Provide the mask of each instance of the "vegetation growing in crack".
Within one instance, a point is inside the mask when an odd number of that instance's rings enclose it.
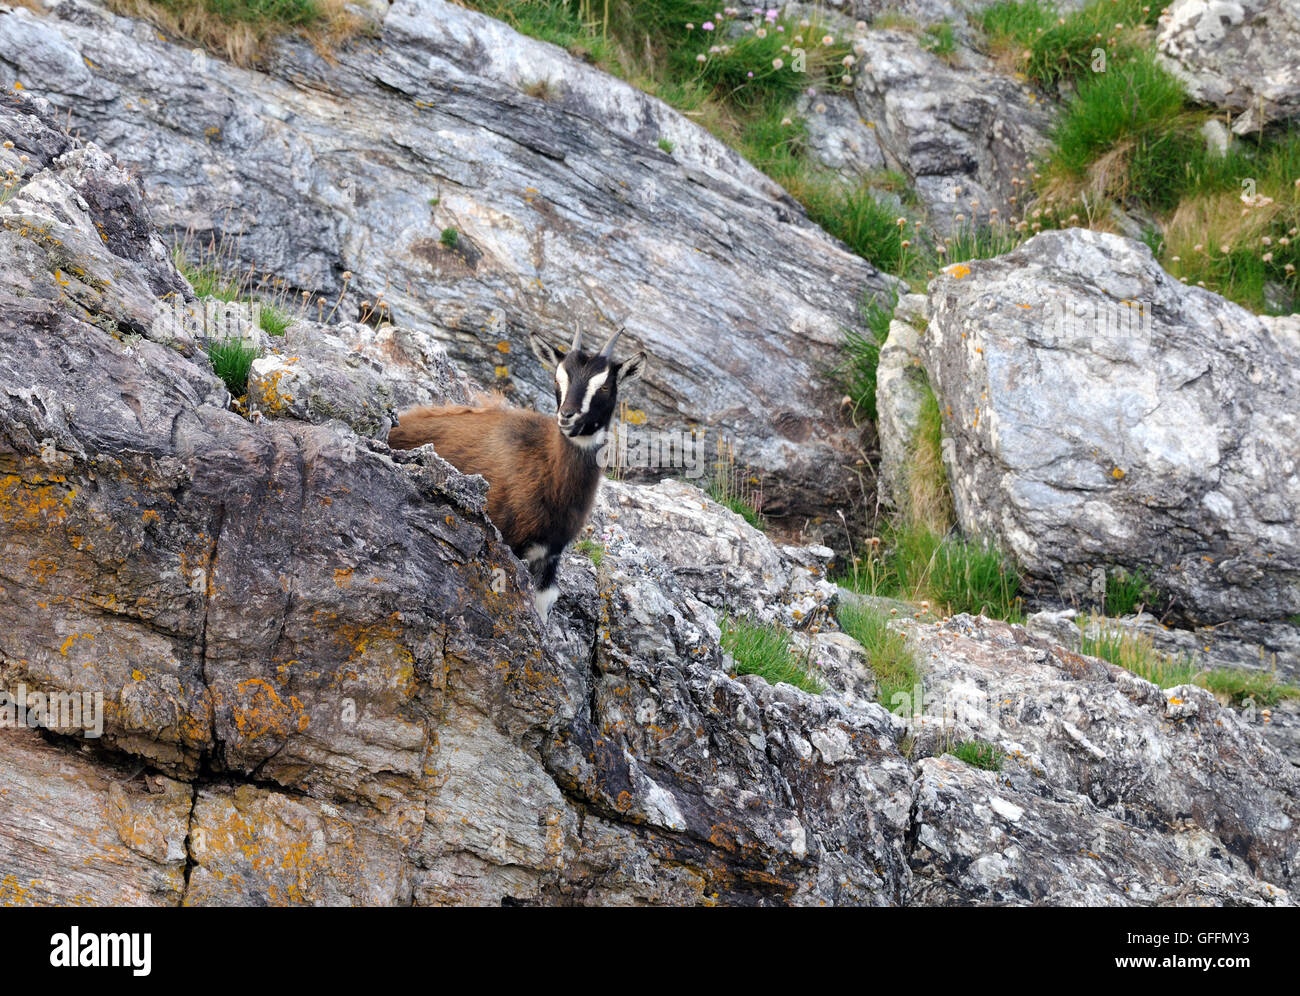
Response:
[[[759,622],[751,617],[727,618],[721,620],[721,645],[735,660],[734,674],[756,674],[771,684],[786,683],[812,693],[819,693],[825,689],[808,656],[799,654],[794,648],[790,632],[777,624]]]
[[[589,538],[578,540],[574,545],[575,552],[587,557],[595,567],[599,568],[606,553],[606,548],[601,544]]]
[[[1100,658],[1124,668],[1162,688],[1190,684],[1205,688],[1221,700],[1240,707],[1248,702],[1260,707],[1275,705],[1283,699],[1300,699],[1300,686],[1280,679],[1274,670],[1214,669],[1199,668],[1186,656],[1166,653],[1158,649],[1150,636],[1118,625],[1103,617],[1094,614],[1080,620],[1082,653]]]
[[[263,60],[272,41],[288,35],[304,37],[323,53],[361,32],[363,24],[361,18],[347,8],[346,0],[108,0],[108,6],[118,13],[149,20],[172,36],[182,38],[222,55],[233,63],[243,66],[255,65]]]
[[[902,634],[889,628],[890,617],[885,611],[859,603],[846,601],[842,602],[837,612],[837,619],[843,631],[863,647],[877,683],[877,701],[892,711],[905,710],[913,707],[917,687],[922,683],[915,657]]]
[[[998,745],[984,740],[974,739],[955,744],[948,752],[958,759],[971,766],[984,770],[997,771],[1001,770],[1005,754]]]

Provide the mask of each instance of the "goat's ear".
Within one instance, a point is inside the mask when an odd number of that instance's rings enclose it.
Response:
[[[543,365],[550,370],[555,370],[563,360],[563,354],[558,351],[547,343],[538,335],[531,332],[528,337],[531,350]]]
[[[620,386],[642,377],[647,367],[648,360],[647,355],[644,351],[640,351],[621,364],[618,369],[617,381]]]

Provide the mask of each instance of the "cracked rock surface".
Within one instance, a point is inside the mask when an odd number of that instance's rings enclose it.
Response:
[[[156,232],[141,185],[103,150],[64,137],[40,100],[0,96],[0,132],[28,162],[23,185],[0,206],[0,689],[8,696],[102,694],[103,736],[91,739],[63,724],[0,729],[0,902],[16,904],[847,904],[1290,902],[1297,846],[1297,775],[1248,724],[1193,688],[1169,692],[1004,624],[961,617],[940,625],[903,627],[940,702],[979,701],[942,727],[892,716],[873,702],[864,656],[827,621],[826,549],[780,547],[688,484],[610,484],[591,523],[603,556],[568,555],[549,628],[534,615],[529,578],[485,515],[485,482],[458,474],[429,449],[390,453],[365,385],[388,384],[395,401],[418,389],[455,397],[465,384],[444,355],[411,328],[303,327],[297,374],[281,381],[285,403],[244,419],[184,325],[152,320],[159,296],[195,303]],[[718,639],[721,614],[751,614],[798,627],[830,689],[820,696],[734,673]],[[997,774],[953,765],[951,736],[995,739],[1010,759]]]
[[[347,288],[340,314],[352,320],[383,291],[394,325],[431,331],[466,373],[531,405],[549,399],[551,380],[526,345],[530,331],[567,344],[575,322],[601,338],[625,324],[624,349],[645,348],[653,358],[637,399],[649,428],[725,434],[735,442],[738,462],[774,478],[765,496],[770,515],[823,514],[855,489],[856,432],[843,414],[833,373],[846,328],[859,327],[858,301],[895,283],[822,232],[786,192],[718,140],[670,107],[554,46],[518,34],[501,22],[442,0],[404,0],[378,5],[372,34],[343,45],[328,62],[301,40],[280,44],[264,73],[239,68],[160,39],[150,27],[83,0],[62,0],[41,17],[25,9],[0,11],[0,65],[143,179],[158,225],[176,241],[224,243],[235,268],[255,266],[330,304]],[[458,233],[453,249],[440,240],[448,228]],[[546,83],[546,100],[527,92]]]

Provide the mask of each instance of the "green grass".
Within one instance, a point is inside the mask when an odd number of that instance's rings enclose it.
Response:
[[[260,354],[256,348],[245,345],[243,341],[234,339],[213,340],[208,346],[207,351],[215,373],[225,384],[233,397],[238,398],[246,394],[249,376],[253,362]]]
[[[749,618],[724,618],[720,624],[722,632],[721,645],[735,660],[735,674],[756,674],[771,684],[786,683],[815,694],[824,690],[824,686],[806,662],[799,659],[792,646],[790,633],[778,625],[761,623]]]
[[[1079,622],[1082,631],[1081,652],[1086,655],[1097,657],[1124,668],[1163,688],[1193,683],[1200,672],[1186,657],[1177,657],[1157,650],[1149,637],[1114,626],[1102,618],[1095,615]]]
[[[937,56],[944,57],[950,56],[956,51],[956,40],[953,27],[947,20],[926,27],[920,36],[919,43],[923,49]]]
[[[914,701],[921,680],[917,664],[904,636],[888,627],[889,617],[879,610],[842,602],[837,612],[839,624],[845,633],[862,645],[877,680],[879,703],[892,711],[904,710],[910,713],[921,705]]]
[[[288,328],[293,322],[293,318],[283,310],[269,305],[262,305],[259,310],[259,325],[263,331],[272,336],[281,337],[285,335]]]
[[[1126,140],[1136,142],[1142,151],[1131,158],[1128,179],[1132,182],[1137,173],[1132,164],[1160,167],[1159,153],[1168,153],[1175,140],[1169,127],[1183,111],[1185,96],[1181,83],[1154,61],[1154,53],[1144,51],[1111,66],[1107,72],[1092,74],[1083,80],[1053,133],[1055,149],[1050,161],[1051,167],[1068,174],[1080,175],[1102,155]],[[1177,169],[1178,162],[1169,165]]]
[[[991,545],[943,536],[922,525],[903,521],[889,524],[882,530],[880,553],[869,550],[839,581],[847,587],[868,594],[933,605],[934,609],[950,614],[965,613],[1016,622],[1023,620],[1023,605],[1019,593],[1022,581],[1015,567]]]
[[[976,739],[962,742],[955,745],[948,752],[958,759],[969,765],[983,770],[1000,771],[1005,755],[1001,748],[990,742]]]
[[[1051,88],[1063,85],[1064,103],[1052,136],[1054,146],[1042,163],[1022,221],[1024,234],[1077,224],[1113,229],[1112,206],[1146,220],[1143,238],[1166,270],[1188,284],[1199,284],[1257,312],[1288,313],[1300,303],[1300,227],[1300,127],[1285,124],[1232,140],[1226,155],[1210,149],[1200,130],[1213,113],[1188,101],[1180,82],[1156,63],[1152,28],[1164,7],[1133,0],[1095,0],[1079,11],[1060,16],[1050,4],[1032,0],[992,5],[978,16],[989,47],[1020,67],[1031,80]],[[1244,203],[1241,197],[1258,193],[1259,204]],[[1097,48],[1105,51],[1105,61],[1094,61]]]
[[[669,155],[673,153],[675,147],[673,142],[666,138],[660,138],[657,143],[659,148],[665,153]]]
[[[844,359],[836,371],[847,396],[851,399],[855,415],[864,417],[874,424],[878,421],[877,398],[877,379],[880,351],[887,337],[898,298],[894,291],[886,300],[874,295],[864,298],[861,308],[863,328],[845,330]]]
[[[211,264],[193,265],[177,254],[175,262],[178,268],[191,284],[197,296],[214,298],[228,302],[243,300],[245,296],[240,285],[239,278],[229,272]]]
[[[812,220],[878,268],[890,273],[900,274],[908,271],[920,251],[915,246],[902,244],[914,241],[908,237],[908,228],[898,224],[899,216],[897,212],[881,204],[867,184],[851,189],[831,180],[812,180],[795,189],[796,196],[802,201]]]
[[[146,18],[158,25],[166,35],[182,38],[217,52],[239,65],[255,65],[265,58],[268,41],[293,33],[306,37],[321,51],[354,35],[362,26],[362,20],[346,10],[343,0],[108,0],[109,6],[119,13]]]
[[[996,46],[1024,49],[1035,41],[1039,35],[1057,21],[1053,5],[1035,0],[1016,2],[1012,0],[1004,0],[986,8],[978,14],[977,21],[989,42]]]
[[[1239,705],[1251,698],[1257,706],[1272,706],[1283,700],[1300,698],[1300,687],[1293,683],[1280,681],[1275,674],[1241,670],[1216,669],[1202,674],[1197,682],[1217,696],[1229,699],[1233,703]]]
[[[1158,592],[1150,580],[1141,569],[1130,572],[1121,567],[1107,572],[1104,609],[1106,614],[1113,617],[1132,615],[1140,606],[1147,607],[1157,600]]]
[[[1300,686],[1279,680],[1275,673],[1240,669],[1197,669],[1187,657],[1171,655],[1156,649],[1151,638],[1113,625],[1103,618],[1093,615],[1079,622],[1083,631],[1081,650],[1084,654],[1101,658],[1126,669],[1165,689],[1190,683],[1206,689],[1221,698],[1239,706],[1249,699],[1259,706],[1272,706],[1283,700],[1300,698]]]
[[[935,598],[953,613],[983,614],[993,618],[1018,622],[1023,619],[1022,604],[1019,594],[1021,583],[1020,576],[997,550],[988,545],[961,540],[947,540],[939,545],[934,555],[929,587]]]
[[[455,250],[459,245],[459,234],[457,230],[449,227],[442,230],[440,236],[440,242],[446,249]]]
[[[599,568],[607,551],[604,546],[590,539],[585,538],[575,543],[574,547],[575,551],[589,558],[595,567]]]
[[[197,7],[225,22],[233,24],[240,23],[252,25],[278,25],[288,27],[307,27],[320,23],[326,16],[325,9],[315,0],[153,0],[157,5],[176,14],[183,14]]]
[[[1163,4],[1146,4],[1143,0],[1095,0],[1079,10],[1061,16],[1054,5],[1035,0],[1022,3],[998,3],[984,10],[977,18],[991,47],[1012,52],[1027,77],[1045,87],[1055,87],[1061,83],[1077,81],[1088,73],[1109,71],[1112,63],[1132,53],[1143,43],[1144,35],[1140,28],[1156,24]],[[1094,54],[1099,48],[1105,51],[1104,68]]]

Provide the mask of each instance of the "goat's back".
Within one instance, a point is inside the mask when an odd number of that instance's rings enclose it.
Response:
[[[465,474],[480,474],[489,482],[488,513],[517,555],[536,543],[544,547],[565,544],[575,536],[590,508],[600,471],[587,463],[563,437],[553,419],[533,411],[506,407],[422,406],[404,411],[389,436],[390,447],[408,450],[431,442],[439,455]]]

